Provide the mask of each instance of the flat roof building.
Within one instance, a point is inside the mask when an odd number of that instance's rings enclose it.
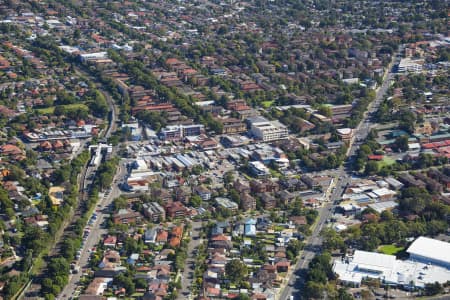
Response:
[[[264,118],[259,116],[260,117],[248,118],[251,128],[251,132],[252,136],[259,140],[266,142],[278,140],[283,139],[288,139],[288,131],[286,126],[282,124],[278,121],[270,121]]]
[[[410,259],[416,260],[425,263],[430,263],[434,264],[439,265],[446,268],[450,268],[450,243],[429,238],[423,236],[416,239],[410,246],[407,251],[410,255]]]
[[[368,278],[380,279],[384,283],[389,285],[402,286],[407,289],[418,288],[424,288],[425,284],[437,282],[446,283],[450,275],[449,269],[438,266],[426,264],[410,260],[397,260],[395,256],[371,252],[356,250],[353,256],[345,260],[338,260],[333,263],[333,271],[337,274],[340,281],[345,284],[359,287],[363,279]]]
[[[422,59],[416,60],[412,60],[409,58],[404,58],[403,60],[402,58],[398,66],[398,72],[401,73],[406,72],[410,72],[417,73],[422,71],[423,67],[424,60]]]
[[[227,198],[219,197],[215,199],[216,203],[221,207],[232,211],[235,212],[238,210],[238,204],[234,202]]]

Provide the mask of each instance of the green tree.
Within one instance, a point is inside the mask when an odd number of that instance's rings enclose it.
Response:
[[[431,200],[431,197],[425,189],[413,187],[402,189],[401,195],[399,201],[399,208],[403,211],[411,213],[418,214],[423,211],[425,207],[427,202]]]
[[[246,294],[241,293],[237,298],[234,299],[238,300],[251,300],[251,298]]]
[[[318,109],[319,114],[323,115],[327,117],[332,117],[332,111],[330,106],[325,105],[321,105]]]
[[[120,274],[114,278],[113,283],[113,284],[119,286],[117,287],[121,287],[125,288],[127,296],[128,295],[132,295],[135,291],[135,285],[132,279],[132,276],[130,276],[131,274]]]
[[[113,206],[115,211],[117,212],[118,210],[127,208],[128,204],[128,202],[126,198],[124,197],[118,197],[113,200]]]
[[[408,151],[409,147],[408,139],[409,139],[407,135],[403,135],[398,137],[397,137],[395,141],[395,146],[398,151],[404,152]]]
[[[303,247],[303,245],[301,241],[295,239],[291,239],[288,244],[286,248],[286,252],[288,257],[288,259],[292,260],[297,256],[298,256],[300,252]]]
[[[367,175],[371,175],[376,174],[379,170],[379,165],[377,161],[370,161],[366,163],[364,173]]]
[[[331,228],[326,228],[322,230],[321,235],[323,238],[323,245],[325,249],[329,250],[333,250],[338,249],[345,250],[345,245],[344,240],[336,231]]]
[[[225,265],[225,270],[227,277],[232,283],[238,285],[239,287],[246,278],[247,278],[248,274],[248,269],[246,265],[240,260],[236,259],[234,259],[230,261]]]
[[[48,242],[49,237],[47,233],[43,231],[40,227],[34,226],[27,226],[25,230],[24,236],[22,240],[22,242],[26,249],[31,249],[33,252],[33,256],[37,256],[46,246]]]
[[[108,105],[104,95],[100,92],[96,90],[94,91],[88,95],[89,99],[88,98],[89,103],[89,107],[92,111],[94,115],[100,117],[100,118],[104,118],[108,112]]]
[[[200,207],[202,204],[202,198],[198,195],[194,195],[192,196],[191,197],[189,203],[192,206],[196,208]]]
[[[58,276],[63,276],[68,274],[70,269],[70,266],[68,262],[65,258],[61,257],[57,257],[52,259],[51,259],[48,265],[47,270],[48,268],[48,273],[55,277]]]
[[[443,292],[444,290],[442,286],[439,282],[434,282],[436,283],[431,283],[425,284],[425,293],[427,296],[431,296],[439,294]]]
[[[324,284],[317,282],[312,281],[308,281],[306,284],[305,294],[306,294],[308,299],[322,299],[324,296],[325,288]]]

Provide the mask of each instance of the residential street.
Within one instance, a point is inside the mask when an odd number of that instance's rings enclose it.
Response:
[[[188,247],[187,254],[188,252],[188,257],[186,260],[184,269],[181,276],[181,281],[182,289],[178,295],[178,299],[187,299],[191,296],[191,291],[192,283],[194,279],[194,272],[196,259],[196,255],[198,247],[202,242],[202,239],[200,239],[200,234],[202,230],[203,221],[196,221],[191,223],[192,226],[190,240]]]

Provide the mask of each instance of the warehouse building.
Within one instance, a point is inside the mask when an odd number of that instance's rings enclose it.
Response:
[[[450,243],[445,242],[425,237],[420,237],[414,241],[407,250],[410,256],[410,260],[413,260],[428,264],[428,263],[450,269]],[[450,276],[448,279],[450,280]]]
[[[450,280],[449,256],[450,244],[443,242],[423,237],[419,237],[406,251],[410,254],[410,258],[406,260],[399,260],[393,255],[388,255],[379,253],[356,250],[353,255],[342,259],[336,260],[333,265],[333,271],[338,275],[338,279],[344,284],[359,287],[364,278],[370,278],[379,279],[385,284],[402,287],[406,289],[420,288],[424,288],[426,284],[438,282],[442,284]]]

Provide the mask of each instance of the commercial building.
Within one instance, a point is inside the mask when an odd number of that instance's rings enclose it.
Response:
[[[94,53],[87,53],[81,54],[79,55],[81,62],[87,62],[106,59],[108,58],[108,53],[106,52],[96,52]]]
[[[198,136],[204,132],[204,125],[198,124],[193,124],[191,125],[178,125],[168,126],[162,129],[158,135],[158,136],[161,140],[174,141],[182,139],[183,137],[194,136]]]
[[[450,244],[423,237],[419,237],[406,251],[411,254],[409,260],[399,260],[393,255],[389,255],[371,252],[356,250],[353,256],[348,257],[335,261],[333,265],[333,272],[337,273],[339,279],[342,283],[354,286],[360,286],[363,279],[368,278],[380,279],[385,284],[402,287],[406,289],[419,288],[424,288],[426,284],[435,282],[444,283],[448,281],[450,277],[450,260],[448,256],[450,249]]]
[[[450,269],[450,243],[445,242],[425,237],[420,237],[414,241],[408,249],[407,251],[409,254],[411,260],[414,260],[428,264],[438,265],[445,268]],[[450,277],[447,278],[450,279]]]
[[[229,210],[233,212],[237,212],[238,208],[238,204],[234,202],[227,198],[219,197],[215,199],[215,200],[218,206]]]
[[[401,73],[406,72],[410,72],[417,73],[422,71],[423,67],[424,60],[422,59],[416,60],[412,60],[409,58],[404,58],[403,60],[402,58],[398,66],[398,72]]]
[[[250,124],[251,128],[251,132],[252,136],[259,140],[266,142],[284,139],[288,139],[288,131],[286,126],[277,121],[270,121],[262,117],[258,116],[258,117],[249,118],[248,120]]]
[[[389,186],[395,190],[401,190],[399,189],[403,188],[404,184],[394,178],[390,177],[388,177],[384,179],[389,185]]]

